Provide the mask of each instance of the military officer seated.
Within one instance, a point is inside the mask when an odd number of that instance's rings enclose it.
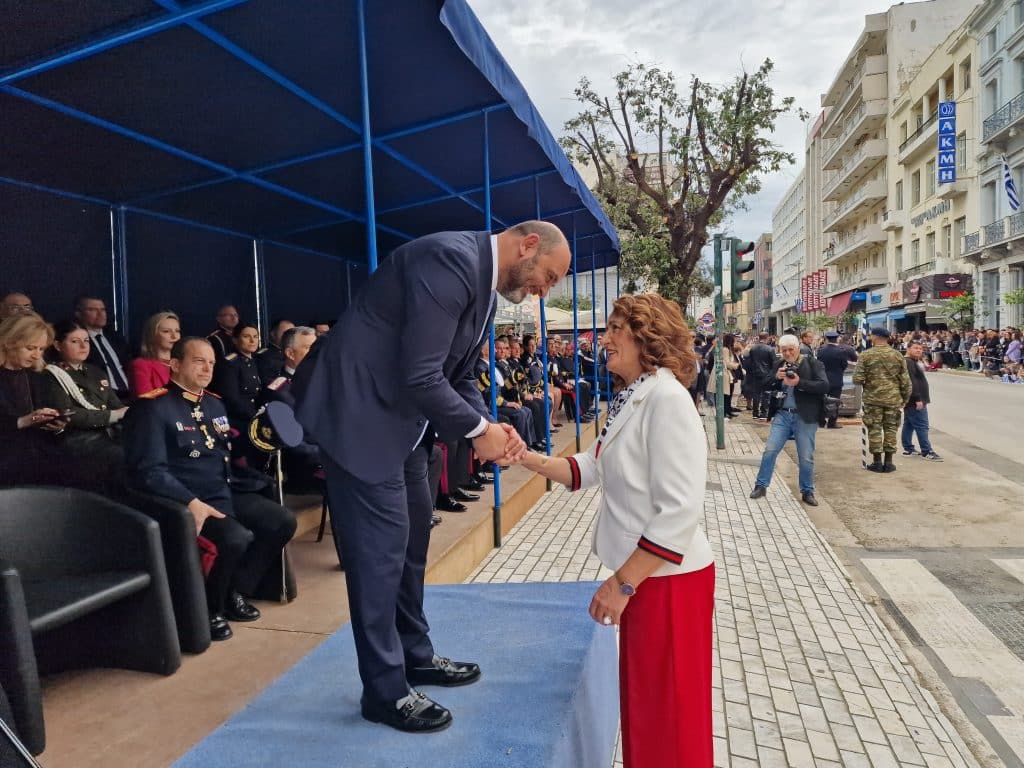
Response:
[[[176,342],[171,353],[171,378],[167,387],[143,395],[124,420],[124,444],[130,484],[145,492],[173,499],[187,506],[196,523],[196,531],[215,544],[218,554],[205,583],[212,639],[223,640],[233,636],[228,621],[253,621],[260,618],[260,611],[248,602],[270,569],[281,561],[281,551],[295,533],[296,521],[292,512],[262,495],[270,480],[254,472],[242,478],[232,473],[229,427],[226,411],[219,398],[205,389],[211,381],[215,362],[214,351],[208,340],[189,336]]]

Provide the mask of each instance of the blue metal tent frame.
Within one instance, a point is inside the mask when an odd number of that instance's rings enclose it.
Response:
[[[315,0],[123,0],[118,9],[84,0],[79,13],[55,20],[39,3],[26,2],[15,8],[20,18],[3,34],[8,52],[0,61],[0,142],[8,148],[0,159],[0,187],[43,193],[106,209],[110,220],[110,260],[114,323],[123,333],[132,330],[128,270],[146,271],[145,244],[132,242],[128,225],[138,216],[250,241],[257,318],[262,332],[271,318],[267,246],[324,259],[325,269],[344,266],[346,294],[351,297],[353,268],[376,269],[380,253],[436,229],[500,229],[534,217],[558,224],[573,246],[573,273],[596,270],[618,262],[619,244],[615,230],[558,145],[524,89],[464,0],[417,0],[322,2]],[[542,305],[542,354],[547,361]]]

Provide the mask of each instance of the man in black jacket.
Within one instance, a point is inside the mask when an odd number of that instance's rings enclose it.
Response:
[[[924,371],[923,355],[924,349],[921,342],[913,341],[907,348],[906,363],[912,386],[911,394],[904,408],[904,419],[901,437],[904,456],[910,456],[916,453],[913,443],[914,434],[917,434],[922,457],[932,461],[942,461],[941,457],[933,451],[929,438],[929,422],[927,406],[930,402],[929,386]]]
[[[767,419],[769,412],[769,400],[768,391],[772,384],[777,362],[775,351],[768,343],[768,333],[760,333],[756,344],[750,349],[748,357],[750,369],[746,375],[754,377],[749,389],[754,393],[753,417]]]
[[[813,468],[816,431],[823,417],[824,401],[829,385],[824,368],[819,361],[800,352],[800,340],[792,335],[785,335],[779,339],[779,347],[783,358],[776,367],[772,381],[778,391],[775,396],[782,401],[773,419],[754,488],[749,497],[755,499],[763,497],[771,480],[778,454],[790,437],[795,438],[798,456],[800,489],[803,502],[811,507],[818,504],[814,494]]]
[[[842,391],[844,384],[844,374],[849,364],[857,361],[858,355],[852,347],[838,342],[839,334],[835,331],[826,331],[824,335],[826,343],[818,350],[817,359],[823,364],[829,383],[829,395],[837,400],[841,398]],[[836,429],[842,428],[837,424],[838,408],[836,402],[834,409],[827,414],[827,428]]]

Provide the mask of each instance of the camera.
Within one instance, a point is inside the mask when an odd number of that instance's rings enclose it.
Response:
[[[784,374],[786,378],[796,378],[798,374],[797,373],[798,368],[795,364],[787,363],[784,367]]]

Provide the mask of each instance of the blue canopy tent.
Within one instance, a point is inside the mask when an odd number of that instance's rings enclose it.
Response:
[[[390,0],[386,2],[306,0],[62,0],[46,3],[16,1],[0,33],[0,274],[5,285],[26,290],[44,316],[66,316],[74,293],[107,297],[116,327],[128,336],[148,314],[169,307],[180,313],[185,332],[207,332],[218,305],[231,302],[265,331],[272,316],[304,321],[336,318],[358,285],[394,247],[412,238],[444,229],[499,229],[536,217],[558,224],[573,245],[575,273],[617,263],[619,245],[615,231],[539,116],[524,89],[464,0]]]
[[[205,329],[218,302],[232,301],[265,324],[269,316],[335,316],[369,268],[401,242],[440,229],[496,229],[540,215],[578,238],[581,271],[616,261],[618,244],[614,230],[544,124],[522,87],[464,0],[371,3],[273,0],[138,0],[35,3],[25,0],[4,23],[0,84],[0,223],[4,282],[25,287],[48,316],[66,313],[71,292],[92,290],[112,299],[118,328],[133,331],[148,313],[171,305],[193,331]]]

